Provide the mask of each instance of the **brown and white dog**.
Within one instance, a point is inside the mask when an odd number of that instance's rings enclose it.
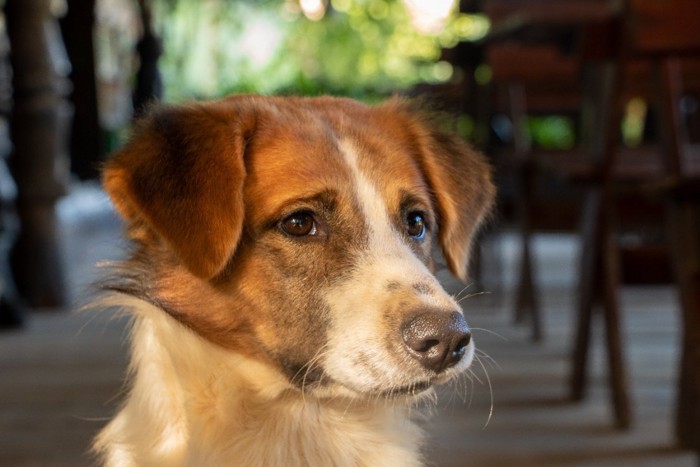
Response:
[[[475,349],[459,304],[445,292],[432,273],[431,242],[438,240],[451,271],[464,279],[471,240],[495,197],[488,163],[461,140],[442,131],[411,104],[398,98],[373,107],[342,98],[285,98],[238,96],[210,103],[157,107],[138,125],[130,142],[105,165],[103,185],[126,223],[134,247],[132,257],[118,266],[107,288],[115,292],[112,302],[133,310],[131,386],[123,408],[97,437],[94,447],[108,466],[420,466],[420,430],[409,415],[411,404],[469,367]]]

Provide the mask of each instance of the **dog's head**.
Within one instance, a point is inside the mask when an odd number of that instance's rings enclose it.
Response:
[[[419,392],[464,370],[472,360],[473,344],[459,305],[445,292],[432,274],[431,244],[437,239],[452,272],[465,279],[471,240],[492,203],[494,191],[487,162],[458,138],[443,132],[399,98],[374,107],[339,98],[273,98],[238,96],[211,103],[157,108],[139,124],[131,141],[105,165],[103,183],[121,215],[126,219],[137,248],[117,289],[151,301],[205,339],[274,367],[293,385],[312,391],[376,397]]]

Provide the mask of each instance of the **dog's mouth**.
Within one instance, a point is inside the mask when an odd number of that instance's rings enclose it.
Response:
[[[389,381],[377,384],[370,384],[366,386],[356,385],[354,381],[334,378],[328,373],[322,365],[313,365],[309,364],[299,365],[292,364],[285,367],[289,380],[295,387],[303,392],[312,392],[321,395],[330,389],[330,394],[336,393],[333,388],[342,388],[356,397],[363,398],[379,398],[388,399],[409,398],[421,396],[435,386],[443,384],[454,376],[454,372],[449,370],[434,376],[425,375],[422,379],[418,379],[407,383],[405,378],[400,382],[393,383]]]
[[[347,384],[337,383],[339,385],[351,391],[362,398],[376,399],[377,398],[386,399],[411,398],[416,397],[430,390],[434,385],[434,381],[430,380],[423,380],[404,385],[388,386],[380,386],[372,388],[357,388]]]
[[[328,385],[332,381],[324,371],[323,369],[315,366],[307,365],[302,365],[295,369],[288,372],[290,381],[293,385],[302,390],[307,390],[322,386]]]
[[[421,395],[433,387],[435,382],[431,380],[424,380],[404,385],[385,387],[378,387],[371,389],[362,389],[349,384],[334,380],[326,373],[320,369],[314,369],[303,373],[303,378],[298,376],[291,381],[295,386],[303,391],[312,391],[316,389],[327,388],[334,386],[338,386],[343,387],[361,397],[393,399],[403,397],[411,397]]]
[[[404,396],[415,396],[420,394],[430,389],[434,384],[430,381],[421,381],[419,382],[380,391],[379,395],[385,398],[394,398]]]

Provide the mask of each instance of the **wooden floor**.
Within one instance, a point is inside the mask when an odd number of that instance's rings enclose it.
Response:
[[[595,343],[589,393],[584,403],[571,403],[567,397],[569,353],[571,348],[576,242],[568,236],[539,236],[536,247],[547,336],[543,343],[531,344],[527,327],[512,324],[512,274],[518,259],[513,236],[505,234],[493,242],[499,261],[490,261],[488,278],[494,293],[464,299],[463,304],[479,349],[479,362],[474,365],[472,375],[442,390],[440,401],[428,429],[432,436],[426,451],[430,465],[445,467],[480,466],[697,466],[694,454],[675,449],[672,428],[675,380],[678,363],[678,319],[674,293],[669,287],[628,288],[623,291],[624,325],[636,422],[628,432],[613,429],[599,338]],[[116,406],[126,362],[125,321],[97,312],[74,313],[52,310],[33,313],[25,330],[0,333],[0,466],[71,466],[92,465],[86,453],[90,440]],[[75,301],[87,294],[83,286],[97,276],[92,264],[100,258],[119,256],[118,224],[95,189],[80,189],[62,207],[65,252],[70,261],[69,280]],[[455,294],[463,289],[442,269],[438,275]]]

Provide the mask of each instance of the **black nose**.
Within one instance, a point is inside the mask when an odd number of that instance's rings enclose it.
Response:
[[[426,312],[413,317],[405,322],[402,329],[402,335],[405,346],[409,354],[427,369],[438,373],[458,363],[464,355],[471,338],[467,324],[463,316],[460,312],[455,311],[451,313],[439,312]]]

